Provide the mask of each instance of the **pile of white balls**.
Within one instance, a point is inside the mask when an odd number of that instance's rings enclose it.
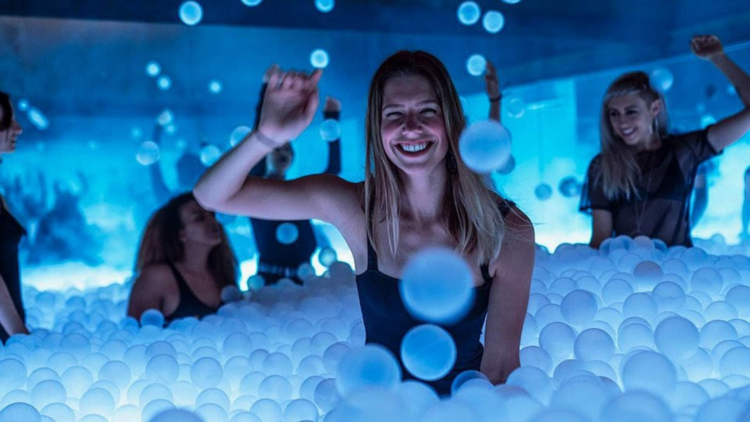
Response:
[[[378,346],[366,346],[353,273],[345,263],[333,263],[325,277],[309,276],[303,288],[287,281],[249,293],[228,295],[238,300],[224,305],[215,317],[179,320],[162,329],[163,316],[149,311],[140,322],[124,317],[129,285],[114,285],[89,291],[47,292],[26,291],[25,298],[31,335],[12,337],[0,351],[0,421],[91,422],[207,422],[474,421],[585,422],[656,421],[750,421],[750,259],[747,254],[720,255],[731,249],[717,240],[699,243],[702,248],[667,247],[645,238],[619,238],[606,241],[598,252],[582,245],[562,245],[552,254],[538,247],[527,316],[521,341],[521,367],[509,375],[506,385],[494,386],[479,373],[465,373],[455,381],[452,397],[440,399],[429,387],[418,381],[400,382],[401,370],[391,354]]]

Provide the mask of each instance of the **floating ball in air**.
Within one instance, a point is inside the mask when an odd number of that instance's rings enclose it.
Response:
[[[325,50],[321,49],[317,49],[312,52],[310,57],[310,61],[313,67],[321,69],[327,67],[329,63],[329,58],[328,54]]]
[[[436,323],[450,323],[458,320],[465,315],[473,303],[474,297],[473,280],[472,273],[467,263],[455,251],[442,247],[429,247],[413,255],[404,269],[400,286],[401,296],[406,307],[412,315],[419,319]]]
[[[672,86],[674,82],[674,77],[672,73],[668,68],[660,67],[653,70],[650,75],[650,83],[652,88],[663,93],[668,91]]]
[[[580,195],[582,190],[581,185],[574,176],[569,176],[562,179],[561,180],[558,187],[559,192],[565,197],[570,198],[576,197]]]
[[[343,396],[347,396],[365,387],[373,387],[394,388],[401,380],[401,369],[392,353],[382,346],[372,344],[353,350],[342,358],[337,369],[338,376],[335,380],[335,384],[339,393]]]
[[[222,91],[223,87],[221,82],[217,80],[213,80],[209,82],[209,91],[214,94],[218,94]]]
[[[327,119],[321,124],[320,131],[320,135],[323,140],[330,142],[340,139],[341,135],[341,129],[338,121],[334,119]]]
[[[30,106],[30,104],[28,100],[24,99],[20,99],[17,104],[18,110],[24,112],[28,110]]]
[[[261,5],[262,0],[242,0],[242,3],[245,5],[249,7],[254,7],[259,5],[260,3]]]
[[[411,329],[403,338],[400,351],[403,364],[408,371],[417,378],[429,381],[437,380],[447,375],[454,366],[457,354],[455,342],[448,332],[437,326],[429,324],[424,324]]]
[[[546,184],[547,183],[542,183],[535,188],[534,192],[536,197],[541,201],[545,201],[551,198],[553,191],[550,185]]]
[[[504,16],[501,12],[497,11],[489,11],[485,13],[483,20],[483,25],[486,31],[490,33],[497,33],[503,29],[505,22]]]
[[[160,150],[159,145],[152,141],[145,141],[140,145],[136,154],[136,159],[138,163],[144,166],[152,165],[157,162],[160,158]]]
[[[202,164],[208,167],[212,165],[219,159],[221,155],[221,151],[218,147],[214,145],[209,144],[202,147],[200,151],[200,160]]]
[[[161,68],[158,62],[152,61],[151,61],[147,63],[146,68],[146,72],[148,76],[155,77],[159,75],[161,71]]]
[[[180,18],[185,24],[190,26],[198,24],[202,19],[203,15],[203,11],[201,5],[194,1],[186,1],[180,6],[179,10],[179,14]]]
[[[29,107],[27,111],[27,117],[36,128],[40,130],[46,130],[49,126],[49,120],[46,116],[42,111],[35,107]]]
[[[172,81],[170,77],[165,75],[161,75],[157,80],[157,84],[158,88],[164,91],[168,90],[170,89],[172,85]]]
[[[157,122],[162,126],[166,126],[172,123],[174,119],[174,115],[172,111],[169,109],[164,109],[159,115],[157,118]]]
[[[467,1],[462,3],[459,7],[457,12],[459,21],[465,25],[472,25],[476,23],[480,18],[481,14],[481,10],[478,4],[472,1]]]
[[[335,0],[315,0],[315,5],[318,11],[322,13],[327,13],[331,11],[332,11],[335,6]]]
[[[244,126],[239,126],[233,130],[230,136],[230,145],[235,146],[245,138],[252,130],[250,127]]]
[[[336,251],[331,248],[323,248],[320,253],[318,257],[319,262],[324,266],[328,267],[332,264],[337,261],[337,255]]]
[[[467,66],[467,71],[473,76],[479,76],[483,74],[486,68],[486,60],[483,56],[478,54],[474,54],[468,58],[466,66]]]
[[[294,243],[298,239],[299,233],[297,226],[292,223],[286,222],[281,224],[277,228],[276,233],[276,237],[279,243],[287,245]]]
[[[510,174],[516,167],[516,161],[513,155],[510,155],[506,163],[497,170],[498,173],[504,175]]]
[[[507,162],[510,156],[511,144],[511,136],[508,130],[498,122],[491,120],[475,122],[465,129],[461,135],[459,142],[459,152],[462,159],[469,168],[479,173],[489,173],[503,167]]]
[[[519,97],[515,96],[511,96],[507,101],[505,108],[508,115],[513,118],[518,119],[524,116],[525,110],[525,102]]]
[[[509,4],[515,4],[520,3],[521,0],[503,0],[504,3]]]

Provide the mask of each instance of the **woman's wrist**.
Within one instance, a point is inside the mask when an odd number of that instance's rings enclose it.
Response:
[[[259,128],[256,128],[253,132],[253,137],[259,142],[267,147],[272,150],[277,148],[283,145],[283,143],[275,140],[264,132]]]
[[[489,96],[489,102],[492,103],[499,103],[502,98],[502,94],[498,93],[495,97]]]

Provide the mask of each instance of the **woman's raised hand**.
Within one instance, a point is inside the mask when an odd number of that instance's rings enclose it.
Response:
[[[279,146],[297,137],[309,125],[315,114],[319,103],[318,83],[322,75],[322,71],[318,69],[309,75],[303,72],[283,71],[274,65],[266,73],[268,84],[263,100],[260,121],[257,130],[264,136],[271,139]]]
[[[693,53],[700,58],[707,60],[711,60],[724,54],[724,49],[718,37],[714,35],[696,35],[691,40],[690,46]]]

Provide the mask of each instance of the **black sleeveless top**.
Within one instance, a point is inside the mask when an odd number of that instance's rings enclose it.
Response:
[[[289,277],[295,281],[301,283],[296,275],[297,268],[304,263],[308,263],[317,246],[315,235],[310,220],[282,221],[275,221],[252,218],[250,220],[259,256],[259,273],[264,276],[267,284],[274,284],[278,279],[283,278],[283,274],[266,273],[263,269],[266,265],[293,270],[295,276]],[[278,241],[276,234],[279,226],[286,223],[292,224],[297,228],[298,236],[296,240],[290,244],[284,244]]]
[[[23,228],[7,209],[0,207],[0,274],[5,282],[7,286],[11,299],[20,315],[22,320],[25,320],[25,313],[23,308],[18,257],[18,245],[21,239],[26,233]],[[4,342],[10,336],[0,325],[0,341]],[[0,206],[3,207],[1,200],[0,201]]]
[[[178,285],[180,296],[180,300],[177,308],[172,314],[164,318],[167,323],[180,318],[193,317],[199,318],[216,313],[217,309],[202,302],[193,292],[174,264],[168,263]]]
[[[378,271],[377,254],[368,240],[368,266],[365,272],[356,276],[356,281],[362,316],[366,334],[366,342],[382,345],[392,352],[401,365],[404,380],[414,378],[404,367],[400,355],[401,341],[410,329],[425,323],[414,318],[405,307],[400,294],[399,285],[400,280]],[[488,265],[484,264],[480,267],[484,285],[475,288],[474,304],[464,318],[452,325],[439,325],[450,334],[456,343],[457,351],[456,363],[451,371],[443,378],[435,381],[423,381],[432,386],[440,396],[450,395],[453,379],[462,372],[469,370],[479,370],[484,350],[480,338],[487,314],[492,278],[489,273]],[[504,218],[514,203],[505,201],[500,207]]]

